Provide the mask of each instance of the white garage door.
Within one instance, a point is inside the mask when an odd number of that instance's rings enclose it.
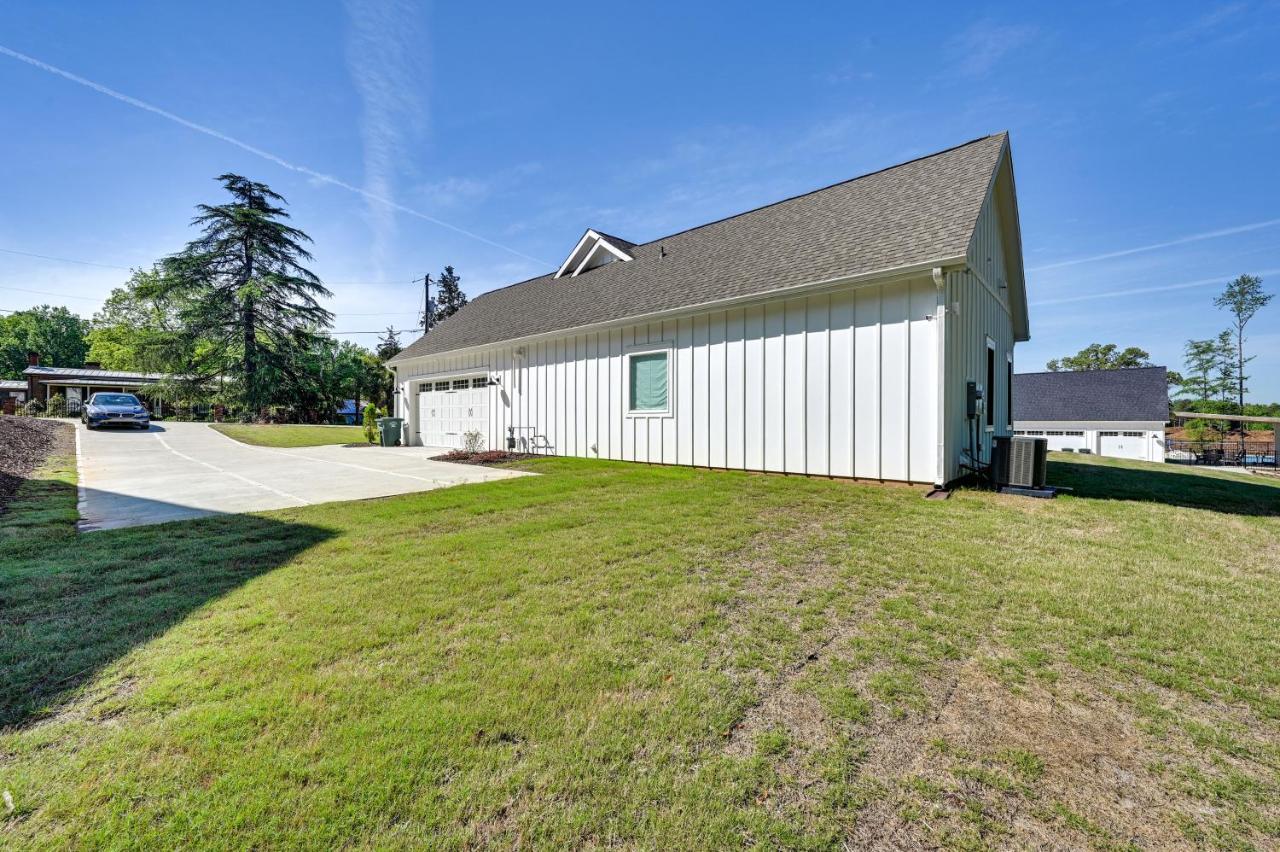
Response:
[[[487,449],[488,415],[489,392],[485,375],[423,383],[418,396],[419,416],[419,436],[424,446],[460,448],[464,445],[466,432],[477,431],[482,435],[481,449]]]
[[[1049,451],[1078,451],[1087,447],[1084,431],[1071,431],[1067,430],[1055,431],[1045,431]]]
[[[1122,432],[1108,431],[1099,432],[1100,440],[1100,455],[1143,460],[1147,458],[1146,433],[1141,431],[1126,431]]]

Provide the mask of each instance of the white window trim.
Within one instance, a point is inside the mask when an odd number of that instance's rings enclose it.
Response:
[[[674,342],[663,341],[655,343],[631,345],[624,349],[623,378],[623,400],[625,408],[625,418],[674,418],[675,380]],[[630,384],[631,378],[630,359],[632,355],[652,354],[661,353],[667,357],[667,404],[665,409],[635,410],[630,408],[632,395]]]
[[[992,369],[989,377],[985,374],[986,360],[984,360],[983,368],[984,372],[983,380],[990,378],[990,386],[984,390],[984,406],[983,421],[985,433],[995,433],[995,417],[994,410],[995,400],[996,370]],[[995,355],[997,348],[995,340],[989,336],[985,336],[986,346],[985,357],[988,352],[992,355],[991,362],[995,364]]]
[[[1013,365],[1014,361],[1012,352],[1008,352],[1006,356],[1007,363],[1006,378],[1008,385],[1006,389],[1006,399],[1008,403],[1008,422],[1007,427],[1012,432],[1014,423],[1013,412]]]

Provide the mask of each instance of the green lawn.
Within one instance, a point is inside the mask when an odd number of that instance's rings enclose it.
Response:
[[[367,443],[361,426],[280,425],[214,424],[212,428],[240,442],[257,446],[278,447],[300,447],[357,443]]]
[[[936,503],[914,488],[549,458],[525,463],[545,475],[390,498],[81,535],[14,537],[0,566],[0,785],[14,805],[0,808],[0,847],[626,847],[675,849],[875,846],[1152,848],[1185,845],[1274,848],[1280,840],[1280,492],[1277,482],[1159,466],[1055,456],[1050,479],[1075,491],[1052,502],[966,491]]]

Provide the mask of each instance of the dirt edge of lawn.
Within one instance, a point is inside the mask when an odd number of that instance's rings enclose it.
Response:
[[[0,538],[10,539],[38,534],[73,533],[77,515],[77,473],[75,428],[71,424],[55,420],[2,416],[0,422]]]

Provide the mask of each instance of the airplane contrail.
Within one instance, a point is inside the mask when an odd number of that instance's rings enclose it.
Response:
[[[227,143],[288,170],[305,175],[318,181],[342,188],[376,202],[533,262],[546,266],[546,262],[510,247],[349,183],[338,178],[289,161],[275,154],[242,141],[218,130],[195,122],[156,106],[4,46],[0,44],[0,53],[39,69],[180,125],[189,129]]]
[[[1090,256],[1061,261],[1028,268],[1028,272],[1040,271],[1065,267],[1121,257],[1179,245],[1259,230],[1280,225],[1280,219],[1273,219],[1239,226],[1195,234],[1167,241]]]
[[[1224,284],[1231,279],[1231,275],[1219,276],[1174,284],[1106,291],[1060,298],[1036,301],[1031,303],[1031,307],[1065,304],[1120,296],[1137,295],[1194,288],[1217,284]],[[1259,276],[1266,276],[1280,274],[1280,269],[1264,269],[1259,272]]]

